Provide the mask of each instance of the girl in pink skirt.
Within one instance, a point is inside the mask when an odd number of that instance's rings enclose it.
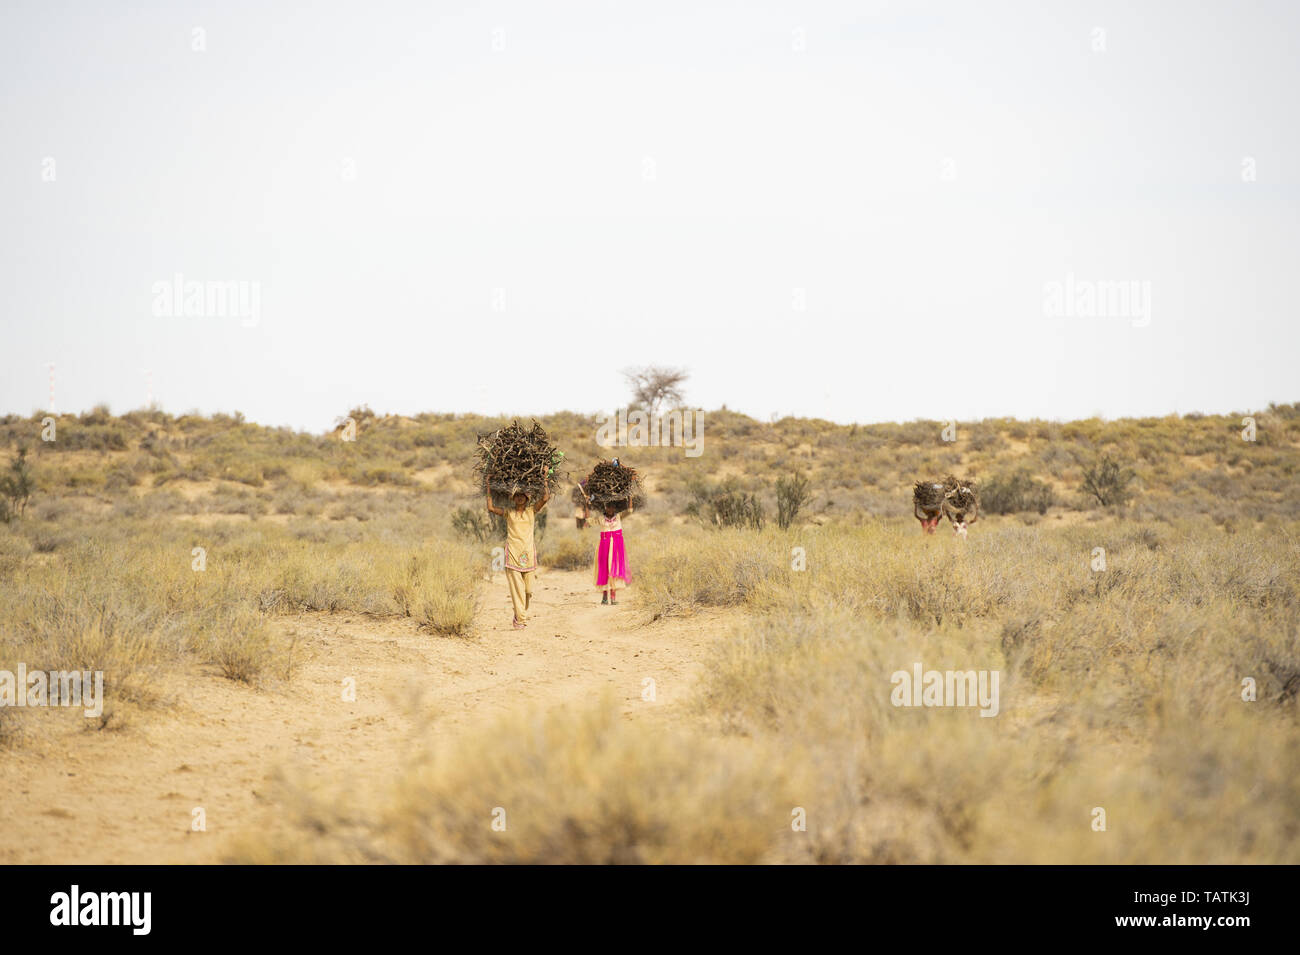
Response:
[[[619,512],[613,503],[605,504],[603,517],[598,520],[601,533],[595,564],[595,586],[603,591],[602,604],[617,604],[615,582],[626,586],[630,578],[627,562],[621,525],[621,516],[632,513],[631,501],[625,511]]]

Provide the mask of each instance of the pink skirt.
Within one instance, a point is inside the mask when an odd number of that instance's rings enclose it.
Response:
[[[595,586],[604,589],[609,588],[616,581],[626,585],[630,578],[627,563],[622,530],[602,532],[595,561]]]

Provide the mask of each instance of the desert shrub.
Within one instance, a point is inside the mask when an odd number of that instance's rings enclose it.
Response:
[[[1272,628],[1266,620],[1259,620],[1232,646],[1239,673],[1256,675],[1257,699],[1283,706],[1293,703],[1300,694],[1300,629],[1293,625]]]
[[[353,518],[360,522],[365,522],[375,518],[378,509],[374,498],[370,495],[355,493],[350,493],[333,503],[327,510],[326,516],[330,519],[340,521]]]
[[[411,474],[399,463],[383,464],[359,468],[352,479],[356,483],[366,485],[388,484],[406,486],[410,486],[416,483]]]
[[[919,419],[914,421],[898,424],[891,424],[882,426],[888,430],[888,440],[895,445],[900,444],[922,446],[932,445],[939,441],[944,426],[941,422]]]
[[[762,529],[765,519],[762,504],[754,494],[745,492],[732,477],[715,484],[699,481],[693,482],[688,489],[690,500],[686,509],[687,514],[706,526],[717,527],[743,527]]]
[[[453,531],[458,536],[466,540],[481,543],[485,543],[496,536],[495,530],[488,518],[494,515],[489,515],[479,508],[471,508],[461,506],[453,513],[451,521]]]
[[[783,535],[731,528],[724,528],[713,532],[697,530],[690,534],[678,534],[655,541],[642,538],[639,547],[641,557],[640,569],[634,568],[642,607],[655,617],[689,614],[702,608],[734,606],[745,603],[768,577],[788,572],[789,547]]]
[[[981,508],[989,513],[1002,514],[1033,512],[1044,514],[1053,503],[1054,496],[1050,486],[1035,479],[1028,470],[1020,470],[1007,475],[996,475],[985,480],[980,490],[979,500]]]
[[[562,570],[576,570],[588,568],[593,562],[593,543],[579,536],[563,536],[553,541],[542,554],[542,559],[548,566]]]
[[[1131,496],[1129,485],[1135,475],[1130,469],[1124,468],[1107,454],[1092,465],[1084,468],[1082,478],[1084,491],[1095,499],[1103,507],[1121,505],[1127,502]]]
[[[986,424],[981,423],[973,425],[967,427],[965,436],[968,448],[972,451],[982,452],[995,451],[1001,447],[1004,443],[1003,439],[996,429]]]
[[[457,589],[448,587],[437,589],[427,595],[420,607],[420,622],[434,633],[447,636],[462,636],[469,632],[478,606],[476,596],[471,588]]]
[[[459,636],[469,633],[478,607],[478,582],[481,574],[476,564],[478,555],[470,548],[439,548],[412,555],[402,564],[389,570],[390,590],[394,606],[398,612],[416,619],[431,631],[440,635]]]
[[[783,530],[788,529],[797,518],[800,511],[811,499],[812,495],[809,489],[809,481],[803,474],[796,472],[778,477],[775,488],[778,511],[778,526]]]
[[[868,529],[810,544],[808,573],[769,576],[748,602],[768,609],[711,646],[698,704],[700,712],[757,744],[799,741],[806,755],[786,759],[817,798],[803,803],[819,823],[802,842],[775,847],[782,859],[827,862],[1061,861],[1132,862],[1282,861],[1296,858],[1274,816],[1260,806],[1296,804],[1297,730],[1291,717],[1300,685],[1295,613],[1300,597],[1288,581],[1298,557],[1255,533],[1245,542],[1198,527],[1149,536],[1127,523],[1040,536],[1016,528],[987,535],[989,550],[929,548],[936,557],[889,553],[819,582],[841,551],[871,554],[898,549],[897,543]],[[890,674],[915,662],[937,669],[1001,671],[1001,713],[986,721],[969,712],[896,708],[888,698]],[[1134,819],[1134,842],[1101,844],[1064,822],[1099,784]],[[1090,539],[1104,539],[1110,551],[1110,569],[1090,577],[1079,558]],[[1260,705],[1239,702],[1242,675],[1257,677]],[[1210,821],[1228,805],[1250,819],[1216,829]],[[954,787],[933,787],[934,778],[961,778]],[[1039,728],[1069,724],[1069,735]],[[1240,744],[1265,733],[1258,748]]]
[[[256,682],[278,655],[278,648],[267,628],[265,617],[256,607],[246,603],[238,603],[227,607],[221,618],[221,626],[210,630],[209,641],[202,650],[220,669],[223,676],[229,679],[250,684]]]
[[[6,629],[0,632],[0,660],[23,660],[31,670],[98,670],[104,673],[105,694],[113,699],[146,702],[155,699],[159,667],[182,656],[187,648],[184,630],[186,611],[167,600],[167,590],[158,576],[149,576],[157,552],[142,549],[133,554],[130,549],[82,540],[71,546],[56,569],[27,566],[16,568],[0,591],[0,617],[6,621]],[[138,573],[122,574],[129,560],[136,566]],[[119,573],[109,576],[103,568],[114,566]]]
[[[35,485],[27,460],[27,451],[25,447],[20,447],[10,464],[8,472],[0,477],[0,521],[8,523],[23,516]]]
[[[654,864],[658,863],[749,864],[762,862],[772,847],[772,831],[787,828],[794,799],[781,768],[756,748],[628,722],[608,698],[595,707],[544,714],[524,713],[442,752],[426,749],[414,751],[385,805],[360,811],[334,794],[297,787],[291,799],[296,811],[290,831],[278,837],[249,837],[234,850],[234,862],[352,862],[506,864]],[[484,812],[497,805],[508,809],[506,834],[484,822]]]
[[[213,495],[212,500],[215,512],[225,514],[240,514],[255,518],[265,515],[269,509],[266,501],[257,495],[242,489],[226,490],[222,489]]]

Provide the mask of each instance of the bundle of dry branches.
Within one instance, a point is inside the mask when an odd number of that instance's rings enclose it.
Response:
[[[945,500],[954,511],[961,512],[969,511],[975,508],[978,502],[978,494],[976,482],[970,479],[959,479],[952,475],[948,475],[944,481]]]
[[[616,461],[600,461],[594,467],[584,483],[587,494],[594,505],[602,508],[607,504],[613,504],[617,510],[626,510],[630,504],[634,508],[639,508],[645,504],[640,479],[635,469],[616,463]]]
[[[543,427],[534,421],[531,429],[523,429],[516,420],[513,424],[485,435],[480,434],[477,441],[475,470],[479,472],[481,487],[498,494],[510,494],[520,489],[531,496],[540,494],[548,482],[554,483],[564,455],[550,441]]]
[[[917,481],[914,487],[914,503],[924,511],[937,511],[942,505],[945,495],[945,487],[941,483]]]

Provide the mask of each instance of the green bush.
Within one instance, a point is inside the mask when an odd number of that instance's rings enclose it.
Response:
[[[10,465],[9,472],[0,477],[0,521],[7,523],[23,516],[35,484],[27,463],[27,452],[25,448],[20,448]]]
[[[761,503],[754,494],[744,492],[732,477],[714,485],[695,481],[688,487],[691,498],[685,512],[707,526],[718,527],[746,527],[760,530],[765,524],[765,514]]]
[[[995,476],[985,481],[980,491],[980,505],[987,513],[1002,514],[1029,512],[1045,513],[1054,502],[1054,496],[1050,486],[1033,478],[1030,472],[1023,469],[1008,475]]]
[[[1131,498],[1129,485],[1135,475],[1133,471],[1123,467],[1107,454],[1091,467],[1085,467],[1083,473],[1083,486],[1085,491],[1104,507],[1123,504]]]
[[[776,493],[778,509],[778,524],[781,529],[788,529],[796,519],[800,510],[812,499],[808,479],[801,473],[780,476],[776,483]]]
[[[478,509],[466,507],[459,507],[452,516],[452,527],[456,534],[465,539],[481,543],[485,543],[492,538],[494,531],[486,513]]]

